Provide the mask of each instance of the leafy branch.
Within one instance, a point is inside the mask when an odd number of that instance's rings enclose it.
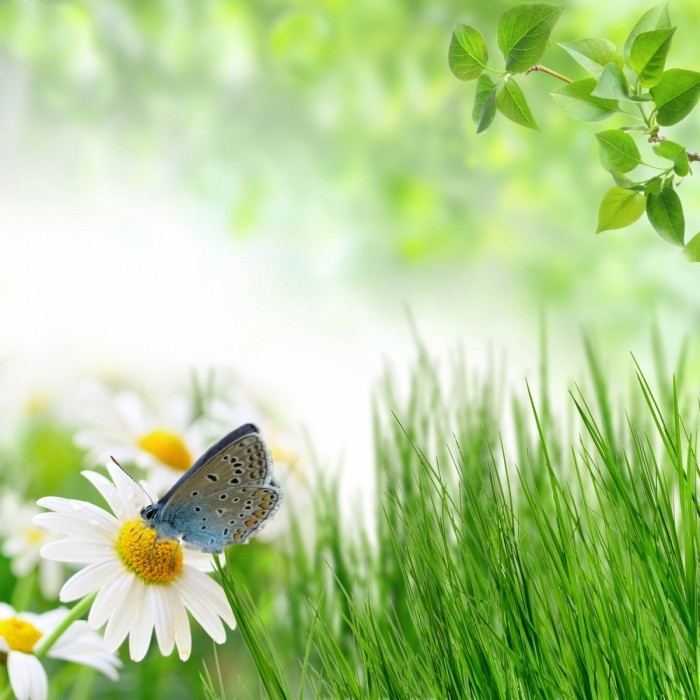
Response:
[[[600,161],[615,183],[604,195],[599,209],[597,233],[631,225],[645,213],[652,227],[666,241],[683,247],[692,261],[700,262],[700,233],[685,243],[685,217],[677,188],[691,172],[691,163],[700,161],[700,155],[660,134],[660,128],[676,125],[694,109],[700,97],[700,72],[677,68],[665,70],[665,64],[676,28],[671,23],[667,5],[659,5],[647,11],[632,28],[621,52],[615,44],[603,38],[585,38],[559,44],[590,76],[574,80],[539,63],[548,45],[551,33],[563,10],[562,6],[539,2],[514,5],[500,17],[497,26],[497,42],[505,60],[505,71],[488,67],[488,47],[479,28],[463,24],[455,26],[449,49],[449,64],[454,76],[465,81],[477,80],[472,117],[479,134],[490,127],[498,112],[513,122],[532,129],[538,128],[525,96],[515,77],[542,72],[566,84],[552,93],[554,100],[566,114],[576,120],[595,122],[620,114],[631,120],[629,125],[597,133]],[[656,159],[650,160],[641,153],[633,135],[644,137]],[[632,180],[628,173],[643,167],[643,174]]]

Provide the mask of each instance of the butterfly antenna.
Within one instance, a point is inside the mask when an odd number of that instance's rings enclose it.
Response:
[[[128,473],[119,463],[112,455],[110,458],[114,464],[142,490],[147,497],[151,504],[153,504],[153,500],[150,495],[141,484]]]

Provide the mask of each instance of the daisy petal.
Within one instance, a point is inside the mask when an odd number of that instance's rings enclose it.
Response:
[[[86,621],[75,621],[62,635],[48,653],[50,657],[84,665],[92,666],[114,680],[118,677],[117,670],[122,664],[115,656],[106,652],[102,638],[90,628]]]
[[[44,634],[50,634],[63,620],[68,613],[68,609],[64,607],[60,607],[32,617],[32,623],[36,628]],[[23,613],[21,616],[29,621],[30,613]],[[69,633],[70,627],[62,637]]]
[[[112,613],[107,623],[104,635],[104,639],[105,649],[110,652],[114,652],[119,647],[131,630],[136,622],[136,618],[142,613],[145,586],[138,581],[134,581],[129,599],[124,601],[118,608],[113,609]]]
[[[154,586],[146,586],[143,591],[142,603],[139,613],[136,617],[135,623],[131,628],[129,638],[129,646],[130,656],[132,660],[137,662],[142,660],[145,656],[148,650],[150,643],[154,625],[153,617],[154,613],[153,608],[149,605],[150,599],[148,589]]]
[[[226,635],[223,625],[217,614],[205,603],[205,598],[189,578],[184,570],[183,575],[173,584],[180,595],[186,607],[197,621],[204,629],[214,641],[220,644],[225,641]]]
[[[235,628],[236,622],[228,601],[222,588],[215,580],[196,569],[188,568],[183,574],[183,578],[186,573],[186,583],[191,589],[203,605],[207,606],[212,613],[221,617],[231,629]]]
[[[106,463],[106,467],[115,486],[115,491],[120,502],[119,512],[126,515],[120,516],[122,520],[127,520],[136,516],[143,507],[149,503],[149,499],[145,493],[138,485],[123,469],[110,459]]]
[[[59,598],[63,602],[69,602],[83,597],[107,585],[124,573],[123,566],[115,558],[90,565],[74,574],[62,587]]]
[[[189,548],[184,549],[187,564],[203,572],[210,572],[214,570],[214,564],[212,555],[201,551]],[[225,555],[219,555],[222,566],[225,564]]]
[[[189,658],[191,651],[191,632],[187,615],[185,608],[181,599],[171,587],[162,587],[168,597],[168,608],[170,611],[172,624],[174,631],[175,641],[180,659],[184,661]]]
[[[68,657],[56,657],[75,663],[90,666],[101,672],[110,679],[114,681],[118,680],[118,674],[117,669],[122,667],[122,663],[112,655],[105,652],[98,653],[90,652],[90,654],[72,654]]]
[[[94,563],[105,559],[114,557],[114,547],[104,542],[78,538],[69,538],[44,545],[41,550],[41,555],[46,558],[54,561],[78,563]]]
[[[115,515],[122,521],[127,520],[133,516],[133,512],[126,512],[124,501],[112,482],[103,475],[94,471],[86,470],[81,472],[84,477],[90,481],[93,486],[97,489]]]
[[[47,509],[78,520],[83,524],[84,529],[86,525],[90,525],[90,535],[96,529],[107,535],[113,536],[120,526],[120,522],[112,515],[103,509],[91,503],[57,497],[47,497],[37,500],[38,504]],[[46,514],[38,514],[34,520],[35,524],[42,524],[36,520]],[[85,529],[82,534],[85,535]]]
[[[35,525],[61,534],[85,538],[86,535],[96,540],[108,543],[113,541],[115,535],[111,535],[99,528],[93,527],[94,523],[86,522],[80,518],[69,515],[50,512],[52,513],[43,513],[36,516],[33,521]]]
[[[169,656],[173,649],[175,640],[175,635],[170,611],[166,602],[166,596],[162,595],[161,587],[155,586],[148,586],[149,602],[148,606],[153,610],[153,614],[156,637],[160,651],[163,656]]]
[[[57,599],[60,588],[64,579],[63,572],[61,564],[44,558],[39,567],[39,583],[42,593],[46,599],[50,600]]]
[[[0,620],[7,619],[15,616],[15,610],[8,604],[0,602]]]
[[[35,656],[12,650],[8,655],[7,662],[10,684],[17,700],[45,700],[48,693],[48,680],[44,669],[39,661]]]
[[[91,608],[88,618],[88,622],[93,629],[98,629],[104,625],[112,613],[120,608],[125,600],[128,596],[135,581],[136,576],[132,575],[121,576],[100,589]]]
[[[80,642],[81,638],[88,634],[95,634],[86,621],[79,620],[72,623],[68,628],[54,644],[47,653],[50,656],[54,656],[56,652],[61,652],[71,648],[75,644]],[[64,618],[68,609],[62,608]]]

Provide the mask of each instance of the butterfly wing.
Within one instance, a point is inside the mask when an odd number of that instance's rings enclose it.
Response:
[[[229,434],[208,450],[159,502],[162,506],[160,519],[180,534],[183,540],[203,551],[219,552],[232,543],[245,543],[265,525],[278,509],[283,495],[280,486],[273,478],[271,458],[255,426],[248,423]]]
[[[200,512],[194,507],[185,508],[182,513],[183,519],[187,525],[182,534],[183,541],[205,552],[221,552],[231,544],[244,544],[254,535],[261,531],[278,510],[283,496],[281,489],[271,486],[246,486],[236,491],[230,498],[228,507],[214,499],[209,503],[205,500]]]

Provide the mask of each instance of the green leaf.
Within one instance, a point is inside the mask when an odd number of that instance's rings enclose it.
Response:
[[[642,182],[635,182],[622,173],[611,169],[610,173],[617,185],[623,189],[630,190],[637,192],[643,192],[645,189],[645,184]]]
[[[481,133],[487,129],[493,121],[496,113],[496,98],[497,86],[487,74],[483,74],[477,79],[475,99],[472,114],[472,119],[477,125],[477,133]]]
[[[690,240],[685,247],[685,252],[687,256],[691,262],[700,262],[700,232],[694,236]]]
[[[614,186],[604,196],[599,211],[597,233],[610,230],[623,228],[630,225],[640,218],[645,209],[645,198],[641,194]]]
[[[520,73],[524,72],[536,64],[546,49],[552,29],[563,10],[563,6],[539,2],[532,2],[515,5],[501,15],[498,23],[497,32],[498,44],[506,60],[505,69],[513,73]]]
[[[629,84],[621,68],[617,65],[613,63],[609,63],[604,69],[592,94],[597,97],[616,100],[622,99],[626,100],[630,100],[630,89]]]
[[[595,134],[599,144],[599,154],[602,165],[607,170],[613,170],[623,173],[629,172],[641,164],[641,156],[638,148],[632,137],[627,133],[617,130],[608,130]]]
[[[596,78],[587,78],[569,84],[551,93],[560,108],[572,118],[583,121],[598,121],[611,116],[619,111],[619,105],[616,100],[604,99],[596,97],[591,94],[596,86]]]
[[[681,177],[688,175],[690,171],[690,165],[685,147],[671,141],[666,140],[655,145],[653,149],[656,154],[663,158],[673,161],[673,167],[675,174]]]
[[[651,88],[650,93],[658,108],[657,121],[659,125],[668,126],[675,124],[685,118],[695,106],[700,96],[700,73],[683,69],[671,69],[664,72],[658,84]]]
[[[632,45],[630,60],[630,65],[638,74],[641,85],[648,88],[657,84],[661,78],[673,35],[677,28],[663,28],[639,34]]]
[[[672,187],[666,187],[658,194],[651,193],[647,196],[646,207],[647,217],[658,234],[670,243],[683,246],[685,224],[682,206],[679,196]]]
[[[455,27],[449,47],[448,60],[451,71],[458,79],[466,81],[476,79],[486,67],[488,56],[488,50],[482,33],[476,28],[470,25],[460,24]]]
[[[507,118],[514,122],[526,127],[538,130],[536,123],[527,103],[525,97],[517,83],[513,79],[509,79],[504,82],[503,87],[496,97],[496,106],[501,113]]]
[[[659,195],[662,189],[663,189],[664,183],[662,176],[658,176],[646,182],[644,187],[644,191],[646,195],[652,194]]]
[[[655,7],[646,12],[638,21],[633,28],[624,45],[623,54],[625,62],[629,66],[632,48],[635,40],[640,34],[658,29],[672,27],[667,4],[663,4]]]
[[[607,39],[589,38],[559,44],[576,62],[595,78],[599,78],[607,64],[614,64],[622,68],[623,63],[615,45]]]

